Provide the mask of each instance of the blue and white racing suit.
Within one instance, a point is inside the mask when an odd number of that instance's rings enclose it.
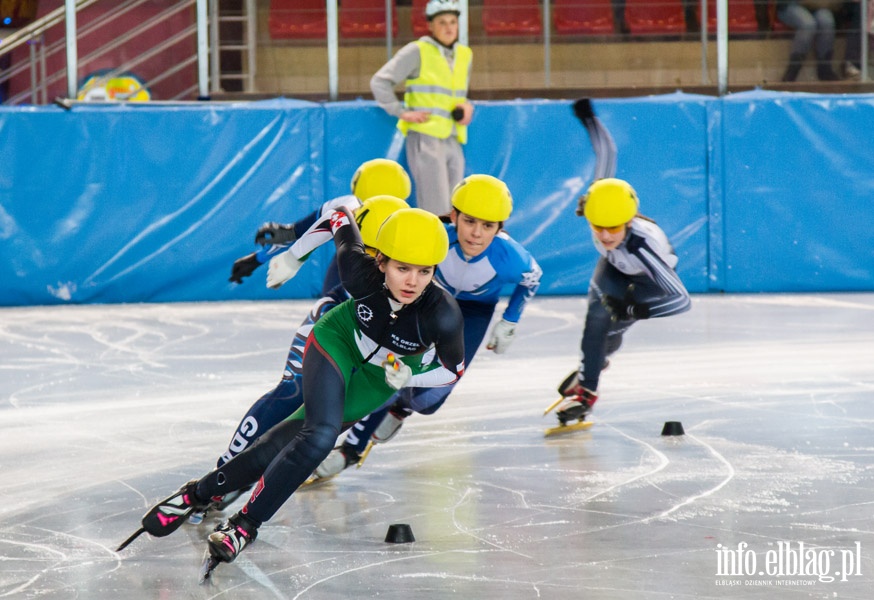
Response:
[[[602,256],[596,265],[588,291],[588,306],[581,345],[582,359],[579,368],[579,380],[582,386],[592,391],[597,391],[601,372],[606,363],[607,357],[619,349],[624,334],[636,320],[615,320],[602,302],[607,295],[648,309],[649,318],[670,316],[688,311],[691,307],[689,294],[675,270],[678,259],[664,232],[652,220],[638,217],[632,220],[625,239],[616,249],[607,251],[593,233],[593,243]]]
[[[514,287],[502,316],[507,322],[518,323],[525,307],[539,287],[542,271],[530,253],[504,231],[499,232],[485,251],[473,258],[466,257],[462,251],[455,226],[447,225],[450,246],[448,256],[438,267],[434,278],[454,296],[462,312],[464,323],[465,364],[469,367],[485,336],[504,288],[510,285]],[[384,407],[358,422],[347,434],[346,446],[354,446],[359,455],[366,447],[372,434],[390,408],[406,413],[432,414],[443,404],[454,386],[447,386],[440,388],[403,388]]]

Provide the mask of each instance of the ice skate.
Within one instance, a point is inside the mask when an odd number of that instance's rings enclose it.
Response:
[[[244,515],[237,513],[225,522],[217,526],[215,530],[208,538],[208,554],[205,558],[200,573],[200,582],[202,583],[210,578],[212,571],[222,562],[230,563],[236,559],[240,552],[257,538],[257,526]]]
[[[559,423],[558,427],[548,428],[545,432],[546,436],[591,428],[592,423],[585,418],[598,398],[596,393],[583,387],[579,383],[576,373],[572,373],[559,384],[558,389],[561,396],[544,411],[544,416],[555,409]]]
[[[251,489],[251,485],[246,487],[221,496],[213,496],[208,506],[202,510],[195,511],[188,520],[190,524],[197,525],[203,522],[209,512],[215,511],[222,512],[240,497]]]
[[[332,450],[332,451],[321,464],[317,467],[315,471],[301,486],[302,487],[325,482],[335,477],[344,470],[353,465],[360,465],[369,451],[369,445],[367,450],[360,456],[352,446],[344,444]]]
[[[158,503],[142,517],[142,527],[121,544],[116,550],[117,552],[122,550],[145,531],[155,537],[164,537],[176,531],[195,511],[204,509],[209,504],[198,501],[195,495],[197,480],[192,480],[181,487],[177,492]]]
[[[402,426],[405,419],[411,415],[413,411],[396,404],[389,409],[378,426],[374,431],[372,435],[372,443],[383,443],[392,439],[399,431]]]
[[[559,425],[555,427],[549,428],[545,431],[545,435],[547,436],[574,431],[589,429],[593,423],[584,419],[591,410],[591,406],[595,401],[590,402],[583,398],[577,399],[576,397],[570,398],[562,397],[551,406],[548,411],[557,406],[556,415],[558,419]]]

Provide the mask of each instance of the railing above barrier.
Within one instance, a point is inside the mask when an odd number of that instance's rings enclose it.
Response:
[[[792,50],[793,30],[782,21],[774,0],[515,0],[508,2],[474,0],[462,3],[461,38],[475,50],[470,95],[475,98],[516,97],[567,97],[584,90],[587,95],[628,95],[680,89],[717,95],[756,88],[848,93],[874,89],[868,75],[867,2],[838,3],[833,68],[839,81],[822,81],[813,56],[807,57],[794,82],[783,82]],[[369,95],[369,78],[398,48],[428,31],[422,0],[238,0],[137,1],[79,0],[78,44],[81,53],[75,78],[80,82],[96,71],[115,73],[132,72],[156,100],[193,100],[209,96],[224,98],[285,96],[332,100]],[[26,102],[45,104],[57,96],[70,96],[63,86],[64,64],[63,0],[42,0],[42,6],[56,6],[38,25],[0,36],[0,98],[11,104]],[[155,28],[142,6],[165,7],[164,40],[152,39]],[[191,5],[209,2],[209,19],[200,24]],[[102,38],[107,46],[97,51],[87,37]],[[136,16],[122,20],[108,18],[109,11]],[[209,69],[203,68],[201,54],[208,53]]]
[[[224,85],[232,92],[253,92],[256,67],[257,10],[255,0],[239,0],[233,10],[213,0],[42,0],[38,13],[26,23],[15,21],[16,29],[0,30],[0,104],[48,104],[56,98],[121,101],[154,99],[168,101],[199,100],[224,91]]]

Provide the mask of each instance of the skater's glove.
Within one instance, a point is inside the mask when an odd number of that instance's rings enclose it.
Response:
[[[255,243],[263,246],[273,244],[279,245],[292,243],[297,239],[293,225],[285,225],[273,222],[269,222],[261,226],[256,233],[255,239]]]
[[[606,295],[602,297],[602,304],[610,314],[612,321],[626,321],[646,319],[650,317],[650,311],[648,306],[640,304],[630,303],[612,296]]]
[[[229,281],[240,284],[242,283],[244,278],[250,276],[262,263],[257,257],[257,253],[252,253],[236,260],[232,267],[232,272]]]
[[[487,349],[492,350],[497,354],[502,354],[507,351],[514,339],[515,331],[517,324],[502,319],[493,326],[491,335],[487,343]]]
[[[387,360],[383,361],[382,365],[385,371],[385,377],[387,384],[395,390],[399,390],[407,384],[412,376],[412,371],[410,367],[396,358],[393,354],[389,354]]]
[[[594,120],[594,111],[592,107],[591,100],[587,98],[583,98],[574,102],[573,107],[574,113],[579,120],[583,122],[588,122]]]
[[[295,276],[303,264],[303,261],[297,259],[289,250],[272,258],[269,263],[267,278],[266,284],[268,288],[277,289],[289,280]]]

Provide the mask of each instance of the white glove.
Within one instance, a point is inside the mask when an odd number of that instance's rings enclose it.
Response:
[[[272,258],[269,262],[266,282],[267,288],[276,289],[295,276],[303,264],[303,261],[298,260],[289,250]]]
[[[487,349],[492,350],[497,354],[502,354],[509,348],[514,338],[517,324],[501,319],[494,327],[487,345]]]
[[[385,377],[387,384],[396,390],[399,390],[405,386],[412,376],[412,371],[410,367],[401,361],[397,360],[393,354],[389,354],[387,360],[382,363],[385,373]]]

